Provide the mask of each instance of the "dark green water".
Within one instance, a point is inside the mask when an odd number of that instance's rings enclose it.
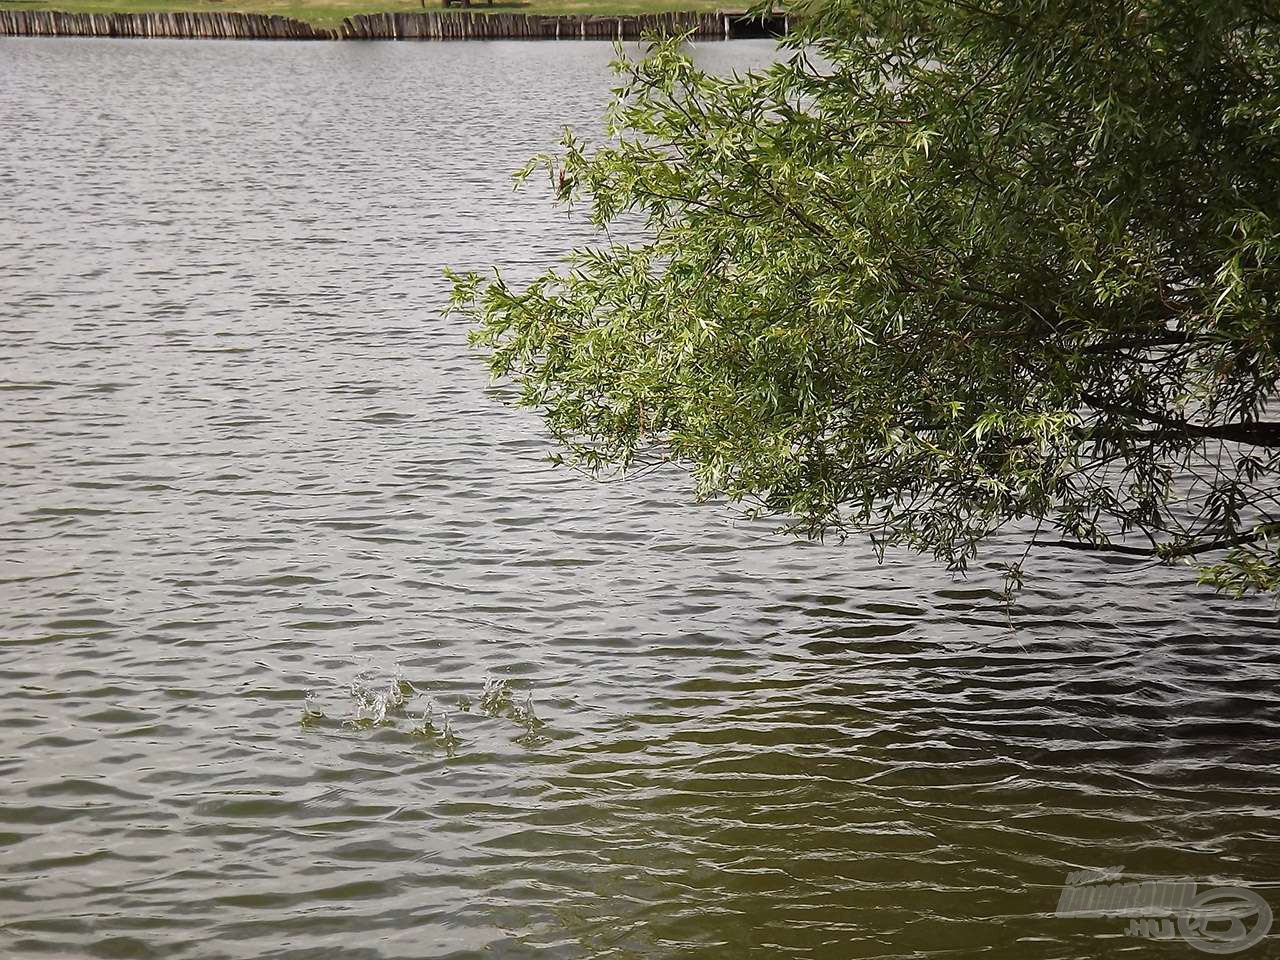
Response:
[[[0,40],[0,956],[218,958],[1081,958],[1201,956],[1188,945],[1127,938],[1124,921],[1053,916],[1067,871],[1123,864],[1127,874],[1247,884],[1280,909],[1280,637],[1270,603],[1225,601],[1191,585],[1189,573],[1077,556],[1041,559],[1011,620],[998,599],[999,574],[980,564],[964,582],[907,555],[877,566],[865,545],[796,545],[714,507],[696,507],[677,473],[603,486],[548,467],[537,421],[499,405],[457,322],[441,320],[442,268],[501,264],[526,275],[587,235],[551,210],[541,188],[512,193],[506,175],[569,123],[590,128],[610,87],[608,44],[296,44]],[[746,42],[697,48],[718,69],[765,61],[771,48]],[[397,671],[417,692],[376,726],[361,724]],[[447,711],[457,742],[412,732],[429,709],[438,732]],[[507,695],[479,699],[486,680],[505,680]],[[1274,937],[1240,956],[1277,956]]]

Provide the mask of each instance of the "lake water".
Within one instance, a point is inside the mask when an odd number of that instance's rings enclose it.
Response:
[[[695,506],[678,471],[604,485],[550,467],[537,418],[502,406],[457,319],[442,319],[443,268],[499,265],[520,277],[588,236],[551,207],[541,183],[513,193],[507,175],[569,124],[593,131],[611,84],[608,43],[332,44],[0,40],[0,844],[0,956],[219,958],[1066,958],[1199,956],[1187,943],[1155,944],[1124,935],[1125,921],[1053,916],[1068,870],[1123,865],[1127,874],[1249,884],[1280,910],[1280,635],[1271,601],[1231,601],[1194,586],[1189,571],[1080,556],[1038,558],[1018,606],[1006,612],[991,564],[957,580],[927,560],[897,554],[880,567],[865,543],[798,545],[717,505]],[[720,70],[767,61],[767,42],[700,45],[696,56]],[[420,693],[371,725],[396,671]],[[1275,937],[1242,956],[1275,956]],[[430,708],[434,735],[413,733]]]

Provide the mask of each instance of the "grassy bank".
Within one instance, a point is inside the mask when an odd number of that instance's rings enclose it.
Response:
[[[179,12],[239,12],[285,16],[324,26],[332,26],[347,16],[381,12],[406,12],[437,11],[443,9],[440,0],[411,0],[0,0],[0,9],[27,10],[57,10],[80,13]],[[476,13],[495,12],[546,15],[634,15],[675,11],[710,11],[740,6],[720,0],[496,0],[492,8],[481,2],[470,9]]]

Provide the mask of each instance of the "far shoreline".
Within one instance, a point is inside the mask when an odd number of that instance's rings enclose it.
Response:
[[[327,41],[346,40],[475,40],[498,39],[558,40],[637,40],[649,36],[687,35],[700,39],[736,39],[782,37],[791,30],[788,15],[752,16],[741,10],[657,10],[645,13],[569,13],[507,12],[505,7],[482,6],[359,12],[340,17],[305,18],[268,12],[275,7],[265,0],[264,11],[189,9],[143,10],[55,10],[7,0],[0,2],[0,37],[69,37],[139,39],[242,39]],[[286,9],[318,14],[340,12],[340,8],[295,6]]]

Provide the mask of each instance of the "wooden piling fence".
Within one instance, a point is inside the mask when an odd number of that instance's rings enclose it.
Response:
[[[123,13],[119,14],[73,13],[39,10],[2,10],[0,14],[0,35],[13,36],[240,39],[257,38],[307,40],[335,39],[333,31],[317,28],[309,23],[285,17],[231,12]]]
[[[460,11],[366,14],[346,18],[332,31],[287,17],[233,12],[147,13],[96,14],[38,10],[0,10],[0,36],[314,40],[560,39],[633,40],[649,34],[668,35],[687,32],[701,38],[781,36],[789,25],[784,17],[750,18],[740,13],[672,13],[617,17],[593,16],[548,16]]]

